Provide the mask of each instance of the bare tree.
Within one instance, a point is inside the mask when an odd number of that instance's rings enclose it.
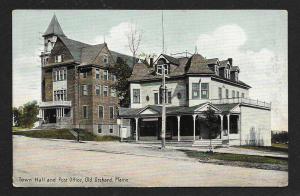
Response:
[[[135,64],[135,61],[137,53],[138,52],[142,37],[142,33],[141,32],[137,30],[136,26],[135,26],[131,24],[130,26],[130,30],[127,35],[129,48],[132,53],[133,57],[133,64]]]

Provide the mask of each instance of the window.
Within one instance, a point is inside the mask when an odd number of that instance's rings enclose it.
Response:
[[[104,80],[108,80],[108,70],[104,70],[103,75],[104,73]]]
[[[218,75],[219,75],[219,70],[218,65],[215,65],[214,68],[215,70],[215,74]]]
[[[65,68],[63,71],[64,76],[64,80],[68,79],[67,78],[67,70]]]
[[[109,125],[109,129],[110,133],[113,133],[113,125]]]
[[[171,91],[168,91],[167,96],[167,103],[170,104],[171,104],[172,95]]]
[[[112,106],[109,107],[110,113],[110,119],[114,119],[114,107]]]
[[[63,70],[59,70],[59,80],[63,80]]]
[[[193,99],[201,97],[199,95],[199,87],[200,87],[199,83],[192,83],[192,97]]]
[[[116,97],[116,90],[113,88],[111,88],[111,95],[112,97]]]
[[[168,68],[170,67],[166,64],[161,64],[162,65],[157,65],[157,74],[162,75],[162,73],[163,65],[165,65],[164,69],[165,67],[165,75],[167,75],[169,70]]]
[[[88,117],[88,106],[83,106],[83,118],[87,119]]]
[[[55,58],[55,63],[62,62],[62,55],[56,55]]]
[[[239,92],[237,90],[237,98],[239,98]]]
[[[218,89],[218,93],[219,99],[222,99],[222,88],[220,86]]]
[[[230,98],[229,97],[229,91],[230,90],[226,89],[226,99]]]
[[[133,89],[133,103],[140,103],[140,89]]]
[[[88,95],[88,85],[82,85],[82,91],[83,95]]]
[[[108,96],[108,86],[104,86],[103,92],[104,96]]]
[[[232,98],[235,98],[235,92],[236,91],[232,90]]]
[[[65,90],[56,90],[58,91],[54,91],[53,96],[54,94],[54,100],[57,101],[66,101],[67,99],[67,91]]]
[[[207,83],[201,83],[201,98],[204,99],[208,99],[209,97],[209,84]]]
[[[100,95],[100,86],[98,85],[95,86],[95,91],[96,95]]]
[[[104,63],[108,63],[108,55],[104,55],[103,57],[103,61]]]
[[[104,110],[103,106],[98,106],[98,117],[100,118],[104,118]]]
[[[241,93],[241,97],[244,98],[244,93]]]
[[[102,124],[98,124],[98,133],[102,133]]]
[[[157,92],[153,94],[155,95],[154,96],[155,104],[159,104],[159,96]]]
[[[238,72],[236,70],[235,75],[235,81],[238,81]]]
[[[95,75],[96,79],[99,79],[100,77],[100,73],[99,69],[96,69],[95,71]]]
[[[113,74],[111,74],[111,79],[112,81],[116,81],[116,76]]]

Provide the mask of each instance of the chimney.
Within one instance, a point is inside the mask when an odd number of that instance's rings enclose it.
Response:
[[[150,57],[150,67],[153,67],[153,57]]]
[[[233,59],[232,58],[228,58],[229,63],[232,67]]]

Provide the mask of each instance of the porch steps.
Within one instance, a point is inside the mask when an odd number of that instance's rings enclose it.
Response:
[[[222,146],[222,144],[223,144],[221,139],[215,139],[211,140],[211,144],[210,142],[210,140],[208,139],[203,139],[201,140],[202,139],[198,140],[194,141],[194,142],[192,146],[195,147],[208,147],[210,144],[214,147],[217,146]]]

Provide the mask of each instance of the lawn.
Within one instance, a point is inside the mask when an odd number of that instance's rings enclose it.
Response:
[[[275,151],[284,152],[288,152],[288,144],[281,143],[275,144],[277,143],[272,143],[272,146],[264,146],[266,147],[262,146],[239,146],[240,148],[251,149],[255,150],[268,151]]]
[[[193,158],[197,158],[201,160],[207,160],[211,159],[227,161],[235,161],[244,162],[259,163],[276,164],[280,164],[287,165],[288,161],[280,158],[267,157],[263,156],[249,155],[238,154],[222,153],[211,153],[195,151],[188,150],[184,150],[184,151],[187,155],[188,156]]]
[[[51,129],[49,130],[41,130],[21,131],[14,131],[13,134],[16,135],[21,135],[29,137],[38,138],[43,138],[60,139],[75,140],[76,138],[72,135],[68,129]],[[81,132],[80,136],[80,140],[83,141],[118,141],[119,139],[119,137],[113,136],[96,136],[88,132]]]
[[[21,131],[28,130],[28,128],[16,127],[12,127],[12,131],[14,132],[15,131]]]

